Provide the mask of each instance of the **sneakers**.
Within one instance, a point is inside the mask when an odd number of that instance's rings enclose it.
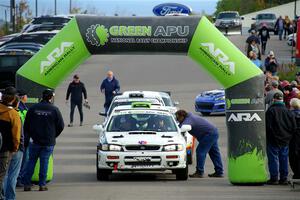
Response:
[[[73,123],[69,123],[71,124],[68,124],[68,127],[73,127]]]
[[[280,179],[279,181],[279,185],[288,185],[288,180],[286,179]]]
[[[215,172],[211,174],[208,174],[209,177],[214,178],[223,178],[224,176],[225,175]]]
[[[31,191],[31,186],[24,186],[24,191],[26,192],[27,191]]]
[[[265,183],[268,185],[278,185],[279,184],[278,180],[274,179],[270,179]]]
[[[204,174],[197,171],[193,174],[190,174],[189,177],[192,178],[203,178],[204,176]]]
[[[48,187],[46,186],[40,186],[39,189],[39,191],[48,191]]]

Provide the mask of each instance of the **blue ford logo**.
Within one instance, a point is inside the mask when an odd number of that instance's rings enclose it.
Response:
[[[160,4],[154,7],[153,9],[153,13],[158,16],[164,16],[168,14],[189,14],[193,11],[189,7],[181,4],[175,3],[166,3],[164,4]]]

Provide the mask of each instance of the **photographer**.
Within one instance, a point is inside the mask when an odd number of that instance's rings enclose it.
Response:
[[[271,72],[274,77],[277,73],[278,65],[277,59],[276,59],[273,51],[270,51],[266,59],[265,60],[265,70]]]

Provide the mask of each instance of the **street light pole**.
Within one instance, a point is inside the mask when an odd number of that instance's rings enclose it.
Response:
[[[35,16],[38,17],[38,2],[39,1],[35,0]]]
[[[57,0],[54,0],[54,14],[57,15]]]
[[[10,16],[11,14],[10,19],[11,17],[10,21],[11,20],[13,32],[15,32],[16,29],[15,24],[16,26],[15,21],[15,15],[16,11],[15,6],[15,0],[11,0],[10,3]]]
[[[71,14],[72,10],[72,0],[69,0],[69,14]]]

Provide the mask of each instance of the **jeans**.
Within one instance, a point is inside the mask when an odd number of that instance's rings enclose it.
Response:
[[[82,106],[82,102],[72,102],[71,100],[71,106],[70,119],[70,123],[73,123],[74,115],[74,111],[76,106],[77,106],[80,116],[80,122],[83,122],[83,115]]]
[[[280,40],[282,40],[283,30],[279,29],[278,31],[279,39]]]
[[[0,153],[0,200],[3,200],[4,198],[4,196],[2,194],[4,178],[5,178],[8,167],[11,157],[11,153],[8,151]]]
[[[17,183],[23,184],[23,180],[26,168],[27,163],[29,159],[29,150],[30,149],[26,148],[23,153],[23,157],[20,171],[18,178]]]
[[[267,41],[262,40],[261,43],[261,47],[262,53],[264,56],[265,52],[267,43]]]
[[[203,135],[198,138],[197,139],[199,144],[198,145],[196,150],[197,164],[197,170],[198,172],[203,174],[204,172],[205,161],[207,153],[208,153],[214,165],[215,172],[218,174],[223,174],[223,168],[221,156],[220,151],[218,145],[218,139],[219,135],[217,129],[214,133],[210,133]]]
[[[40,161],[39,181],[39,186],[45,186],[46,184],[46,180],[48,168],[49,159],[51,155],[53,152],[54,146],[42,146],[32,143],[29,146],[29,158],[28,162],[26,166],[26,171],[24,177],[24,185],[26,186],[30,186],[31,184],[31,179],[34,172],[35,166],[38,159],[39,157]]]
[[[10,162],[7,173],[3,182],[3,189],[4,195],[6,200],[15,200],[16,198],[16,186],[17,180],[20,170],[22,162],[23,155],[23,151],[19,151],[14,154],[13,155]]]
[[[267,147],[268,165],[270,174],[270,178],[273,180],[278,180],[278,175],[280,172],[280,180],[286,180],[288,175],[288,158],[289,150],[288,146],[282,147],[277,147],[270,144],[268,144]]]

